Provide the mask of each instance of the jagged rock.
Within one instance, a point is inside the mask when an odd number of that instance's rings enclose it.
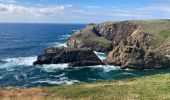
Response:
[[[69,65],[74,67],[77,66],[85,66],[98,65],[102,65],[104,64],[97,56],[92,50],[84,48],[77,49],[64,47],[59,47],[57,48],[48,48],[45,50],[45,54],[43,55],[38,56],[37,61],[33,63],[35,64],[33,65],[42,64],[56,64],[69,63]]]
[[[158,54],[155,52],[151,51],[147,51],[142,48],[140,48],[133,46],[122,46],[118,47],[109,53],[108,57],[105,61],[106,63],[116,65],[121,66],[122,69],[127,69],[125,68],[134,69],[151,69],[162,68],[166,68],[170,67],[170,59],[169,61],[168,57]]]

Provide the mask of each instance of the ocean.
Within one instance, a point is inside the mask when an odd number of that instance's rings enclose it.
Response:
[[[64,64],[38,65],[34,66],[33,63],[36,59],[37,55],[43,54],[45,48],[54,46],[56,47],[61,46],[65,46],[67,39],[70,35],[74,34],[75,31],[85,27],[85,24],[19,24],[1,23],[0,26],[0,87],[17,86],[25,87],[48,86],[52,86],[67,85],[75,83],[79,83],[83,82],[88,83],[96,81],[116,79],[114,80],[125,79],[136,77],[146,76],[156,74],[169,73],[170,69],[152,70],[122,70],[117,66],[105,66],[101,65],[95,66],[90,66],[82,68],[71,68],[66,65],[68,64]],[[106,56],[106,54],[100,53],[96,53],[100,59],[104,59]]]

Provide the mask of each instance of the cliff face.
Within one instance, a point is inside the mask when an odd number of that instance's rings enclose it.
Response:
[[[69,38],[67,43],[68,47],[75,48],[89,48],[95,51],[103,52],[107,52],[111,50],[113,48],[121,44],[126,45],[132,45],[137,44],[146,49],[150,48],[149,47],[153,48],[154,44],[152,41],[156,41],[156,37],[152,34],[150,34],[144,31],[140,25],[130,22],[126,21],[125,22],[109,23],[105,23],[97,25],[90,25],[83,29],[77,32]]]
[[[127,68],[134,69],[150,69],[163,68],[170,67],[170,60],[165,56],[160,54],[153,51],[145,50],[143,48],[139,48],[135,46],[116,46],[118,47],[113,50],[114,51],[109,52],[108,58],[104,61],[108,64],[111,64],[120,66],[123,69]]]
[[[160,20],[156,21],[152,20],[150,21],[133,21],[113,22],[109,22],[96,25],[94,24],[89,25],[85,28],[77,32],[69,38],[67,43],[68,47],[73,48],[89,48],[93,50],[94,51],[104,52],[108,53],[108,58],[104,61],[110,64],[119,65],[123,68],[153,68],[170,67],[169,59],[164,55],[170,55],[170,44],[169,40],[170,32],[170,21],[168,20]]]

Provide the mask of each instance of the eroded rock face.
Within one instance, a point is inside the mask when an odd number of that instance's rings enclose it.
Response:
[[[149,33],[146,31],[153,32],[149,30],[149,28],[153,29],[157,28],[154,24],[150,24],[153,26],[147,26],[149,25],[144,26],[143,24],[138,24],[132,22],[134,21],[125,21],[123,22],[108,22],[100,24],[91,24],[89,25],[85,28],[77,32],[69,38],[67,43],[68,47],[73,48],[89,48],[93,50],[94,51],[104,52],[108,53],[108,57],[105,61],[106,63],[121,66],[121,68],[140,69],[161,68],[166,67],[170,67],[169,63],[169,59],[164,55],[168,55],[170,54],[168,46],[169,46],[169,42],[165,45],[160,47],[161,42],[162,43],[156,35]],[[142,28],[144,27],[145,29]]]
[[[142,31],[142,29],[139,25],[132,23],[131,23],[127,21],[128,22],[124,21],[126,22],[109,23],[104,23],[97,26],[96,29],[98,33],[99,34],[105,38],[111,41],[116,45],[117,45],[121,42],[119,41],[123,41],[127,39],[126,38],[132,35],[133,34],[134,34],[138,33]]]
[[[79,66],[85,66],[98,65],[102,65],[104,64],[97,56],[92,50],[83,48],[77,49],[64,47],[61,47],[57,48],[48,48],[45,50],[45,54],[38,56],[37,61],[33,63],[35,64],[33,65],[42,64],[56,64],[69,63],[69,65],[74,67]]]
[[[122,46],[118,47],[109,53],[108,57],[105,61],[106,63],[116,65],[121,66],[122,69],[127,69],[125,68],[134,69],[149,69],[164,68],[168,68],[170,65],[170,59],[169,61],[168,57],[158,54],[155,52],[151,51],[147,51],[142,48],[140,48],[133,46]]]
[[[116,23],[105,23],[97,25],[91,24],[93,25],[88,25],[86,28],[79,31],[74,34],[75,35],[70,36],[67,43],[68,47],[75,48],[89,48],[95,51],[101,52],[105,52],[107,53],[112,50],[112,48],[120,44],[121,43],[127,43],[127,40],[129,43],[132,42],[128,40],[133,34],[135,37],[135,34],[142,32],[142,28],[139,25],[128,22],[118,22]]]

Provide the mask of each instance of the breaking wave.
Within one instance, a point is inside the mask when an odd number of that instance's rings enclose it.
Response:
[[[34,61],[36,61],[37,56],[36,58],[36,56],[31,56],[33,57],[22,57],[12,58],[8,58],[0,61],[3,61],[5,63],[0,64],[0,69],[9,67],[22,66],[20,65],[27,66],[32,66]]]
[[[51,64],[47,65],[45,64],[39,67],[41,68],[47,72],[55,72],[55,70],[59,70],[57,69],[63,70],[69,67],[68,64]]]
[[[67,47],[66,43],[52,43],[52,46],[57,47],[63,47],[61,46]]]
[[[91,68],[96,68],[94,69],[98,68],[96,69],[101,69],[105,72],[109,72],[113,70],[120,70],[120,67],[111,65],[98,65],[94,66],[88,66]]]
[[[40,80],[32,83],[35,84],[44,84],[47,83],[45,84],[56,85],[70,85],[74,83],[79,83],[79,81],[77,80],[71,80],[67,78],[69,77],[62,77],[57,80],[52,80],[48,79],[44,80]]]

